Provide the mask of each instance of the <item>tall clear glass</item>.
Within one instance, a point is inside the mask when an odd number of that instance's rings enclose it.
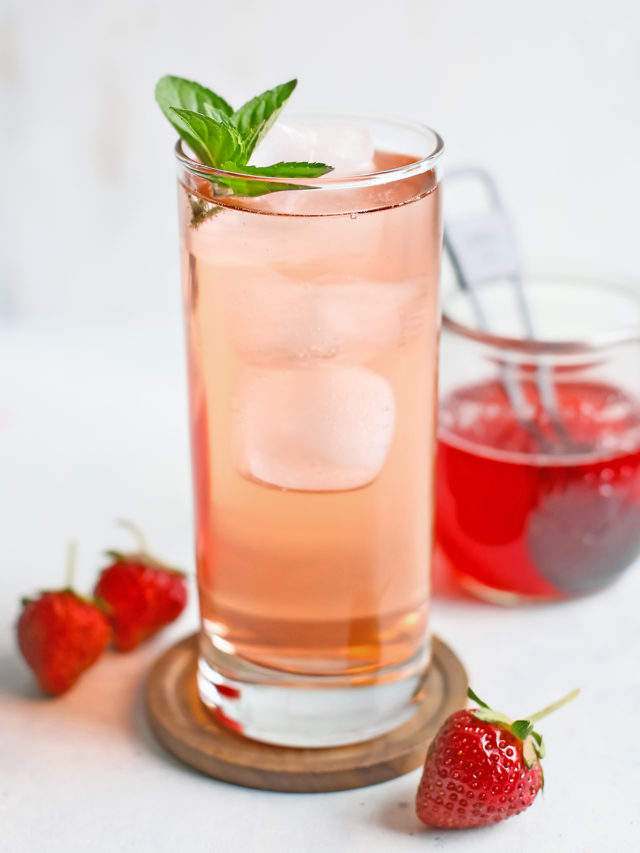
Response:
[[[335,118],[339,124],[368,129],[376,147],[368,174],[298,181],[240,177],[201,166],[176,147],[185,316],[187,334],[201,633],[198,679],[201,698],[219,720],[249,737],[281,745],[326,746],[363,740],[389,730],[409,717],[429,660],[428,600],[431,545],[441,223],[438,162],[443,146],[436,133],[420,125]]]

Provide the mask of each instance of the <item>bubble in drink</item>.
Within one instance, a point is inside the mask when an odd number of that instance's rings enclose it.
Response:
[[[395,420],[395,403],[392,388],[386,379],[366,368],[348,365],[333,365],[298,371],[247,369],[238,383],[233,404],[232,436],[235,467],[245,477],[287,489],[316,492],[349,490],[362,487],[374,481],[382,469],[391,445]]]

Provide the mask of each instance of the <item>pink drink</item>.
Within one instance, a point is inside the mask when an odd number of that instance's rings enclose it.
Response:
[[[432,524],[432,462],[434,450],[440,237],[439,191],[434,171],[377,186],[322,192],[291,191],[244,199],[217,198],[215,212],[193,228],[193,211],[211,210],[210,184],[187,174],[179,190],[189,361],[199,589],[204,632],[202,656],[223,653],[244,664],[302,676],[385,681],[412,659],[424,667],[427,651],[427,611]],[[375,171],[403,167],[417,158],[376,152]],[[240,693],[236,676],[217,678],[221,668],[214,659],[215,679],[225,697]],[[204,699],[239,727],[236,705]]]

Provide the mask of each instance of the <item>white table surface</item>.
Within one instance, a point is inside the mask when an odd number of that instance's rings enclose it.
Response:
[[[596,596],[562,605],[504,610],[471,601],[442,583],[433,604],[433,627],[462,657],[475,689],[496,707],[518,715],[542,706],[577,685],[583,689],[580,698],[541,725],[547,739],[546,789],[527,813],[490,829],[461,832],[429,831],[414,818],[413,803],[419,771],[375,787],[332,794],[286,795],[238,788],[201,776],[175,761],[155,742],[145,722],[141,691],[150,664],[163,649],[198,626],[193,588],[189,609],[173,627],[143,648],[127,655],[108,653],[69,694],[54,700],[41,698],[15,647],[14,628],[21,594],[62,583],[66,543],[74,537],[79,543],[78,586],[90,590],[104,547],[127,545],[126,533],[113,525],[115,517],[129,517],[143,526],[158,553],[192,570],[189,465],[180,322],[175,321],[77,322],[0,326],[1,593],[0,600],[0,848],[7,853],[74,851],[214,851],[218,853],[293,851],[416,851],[420,850],[527,851],[632,851],[640,849],[640,737],[636,731],[640,704],[640,565],[633,566],[615,586]]]

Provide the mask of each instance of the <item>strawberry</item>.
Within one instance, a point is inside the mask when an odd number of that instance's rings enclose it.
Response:
[[[109,623],[105,615],[95,603],[78,595],[70,586],[54,591],[43,591],[36,599],[23,599],[23,609],[17,624],[18,645],[23,656],[33,671],[41,688],[50,695],[58,695],[69,689],[84,671],[96,661],[108,644],[110,633]],[[74,560],[70,549],[69,568]]]
[[[531,805],[543,784],[543,774],[540,761],[545,751],[542,738],[533,728],[533,723],[575,697],[579,691],[575,690],[559,701],[526,719],[512,720],[500,712],[493,711],[470,688],[467,695],[482,707],[475,709],[458,711],[449,716],[430,745],[416,799],[416,811],[420,820],[429,825],[446,828],[465,828],[486,826],[517,814]]]
[[[114,561],[102,571],[94,590],[94,595],[104,606],[112,626],[112,641],[120,651],[129,651],[177,618],[186,605],[187,593],[184,573],[165,565],[148,553],[144,539],[136,526],[126,523],[138,538],[140,550],[132,553],[106,552]]]

